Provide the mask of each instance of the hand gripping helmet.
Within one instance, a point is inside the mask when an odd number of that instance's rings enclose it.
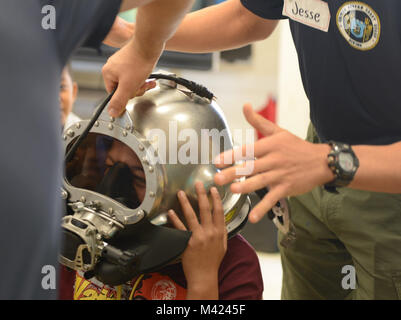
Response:
[[[95,276],[106,284],[115,285],[125,283],[140,273],[153,271],[177,260],[186,248],[191,233],[172,228],[167,218],[167,210],[174,209],[184,222],[176,194],[180,190],[184,190],[197,213],[197,198],[194,186],[197,181],[203,182],[207,191],[214,185],[213,178],[218,170],[212,162],[219,153],[233,148],[232,139],[224,115],[206,88],[189,81],[169,75],[158,74],[151,77],[158,78],[157,86],[144,94],[129,101],[124,115],[118,119],[110,118],[104,109],[111,96],[100,106],[92,119],[80,121],[65,129],[63,137],[66,159],[62,195],[66,202],[67,214],[62,218],[63,238],[60,262],[69,268],[83,271],[88,278]],[[223,204],[227,230],[229,237],[235,235],[246,222],[250,206],[248,195],[232,194],[228,186],[218,187]]]

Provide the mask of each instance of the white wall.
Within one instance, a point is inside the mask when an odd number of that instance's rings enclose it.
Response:
[[[308,123],[309,125],[309,102],[304,91],[301,79],[298,62],[296,50],[292,39],[288,21],[282,21],[279,32],[280,32],[279,52],[278,67],[279,71],[278,76],[278,108],[277,121],[280,126],[305,139]]]
[[[282,21],[280,31],[279,55],[278,94],[278,108],[277,121],[280,126],[288,130],[302,138],[305,138],[307,129],[309,122],[309,102],[304,90],[299,69],[298,60],[288,21]]]

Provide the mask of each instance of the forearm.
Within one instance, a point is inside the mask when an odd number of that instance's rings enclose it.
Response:
[[[200,281],[194,281],[188,282],[187,287],[187,295],[186,300],[219,300],[218,282],[218,278],[217,273],[212,275],[210,273],[207,277],[203,277]]]
[[[352,182],[347,186],[350,188],[368,191],[391,193],[401,193],[401,141],[390,145],[382,146],[357,145],[352,147],[359,161],[359,167]],[[329,145],[325,144],[319,144],[315,147],[317,158],[322,160],[318,162],[316,160],[315,171],[319,177],[318,181],[322,184],[328,183],[333,180],[334,176],[328,167],[327,160],[327,156],[330,151]]]
[[[123,0],[121,4],[120,11],[121,12],[122,12],[133,9],[151,2],[155,0]]]
[[[367,146],[363,145],[357,146],[353,146],[354,151],[359,160],[360,164],[354,179],[350,185],[351,188],[370,191],[393,193],[401,193],[401,141],[393,144],[384,146]]]
[[[141,53],[145,56],[153,57],[159,55],[163,49],[166,41],[173,35],[182,19],[189,10],[193,4],[194,0],[156,0],[152,1],[145,1],[146,4],[139,7],[137,13],[135,31],[134,36],[130,43],[136,46],[137,49],[142,51]]]
[[[231,0],[206,8],[187,15],[182,22],[174,35],[166,44],[166,49],[176,51],[201,53],[206,52],[218,51],[240,47],[255,41],[261,40],[269,36],[273,31],[277,25],[277,21],[263,19],[255,15],[242,6],[239,0]]]

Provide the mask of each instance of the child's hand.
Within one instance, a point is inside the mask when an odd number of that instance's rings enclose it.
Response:
[[[227,248],[227,234],[222,203],[217,189],[213,187],[211,190],[211,194],[213,202],[213,215],[211,212],[206,192],[202,183],[198,182],[195,186],[198,197],[199,208],[200,212],[200,223],[184,192],[180,191],[178,196],[188,227],[192,234],[187,247],[182,256],[182,263],[187,282],[187,299],[218,299],[218,271]],[[170,210],[169,217],[171,221],[178,230],[187,230],[174,211]]]

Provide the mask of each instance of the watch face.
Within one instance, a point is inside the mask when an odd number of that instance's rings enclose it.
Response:
[[[339,164],[342,169],[347,172],[352,172],[354,168],[354,160],[353,156],[349,153],[347,153],[341,152],[339,155]]]

